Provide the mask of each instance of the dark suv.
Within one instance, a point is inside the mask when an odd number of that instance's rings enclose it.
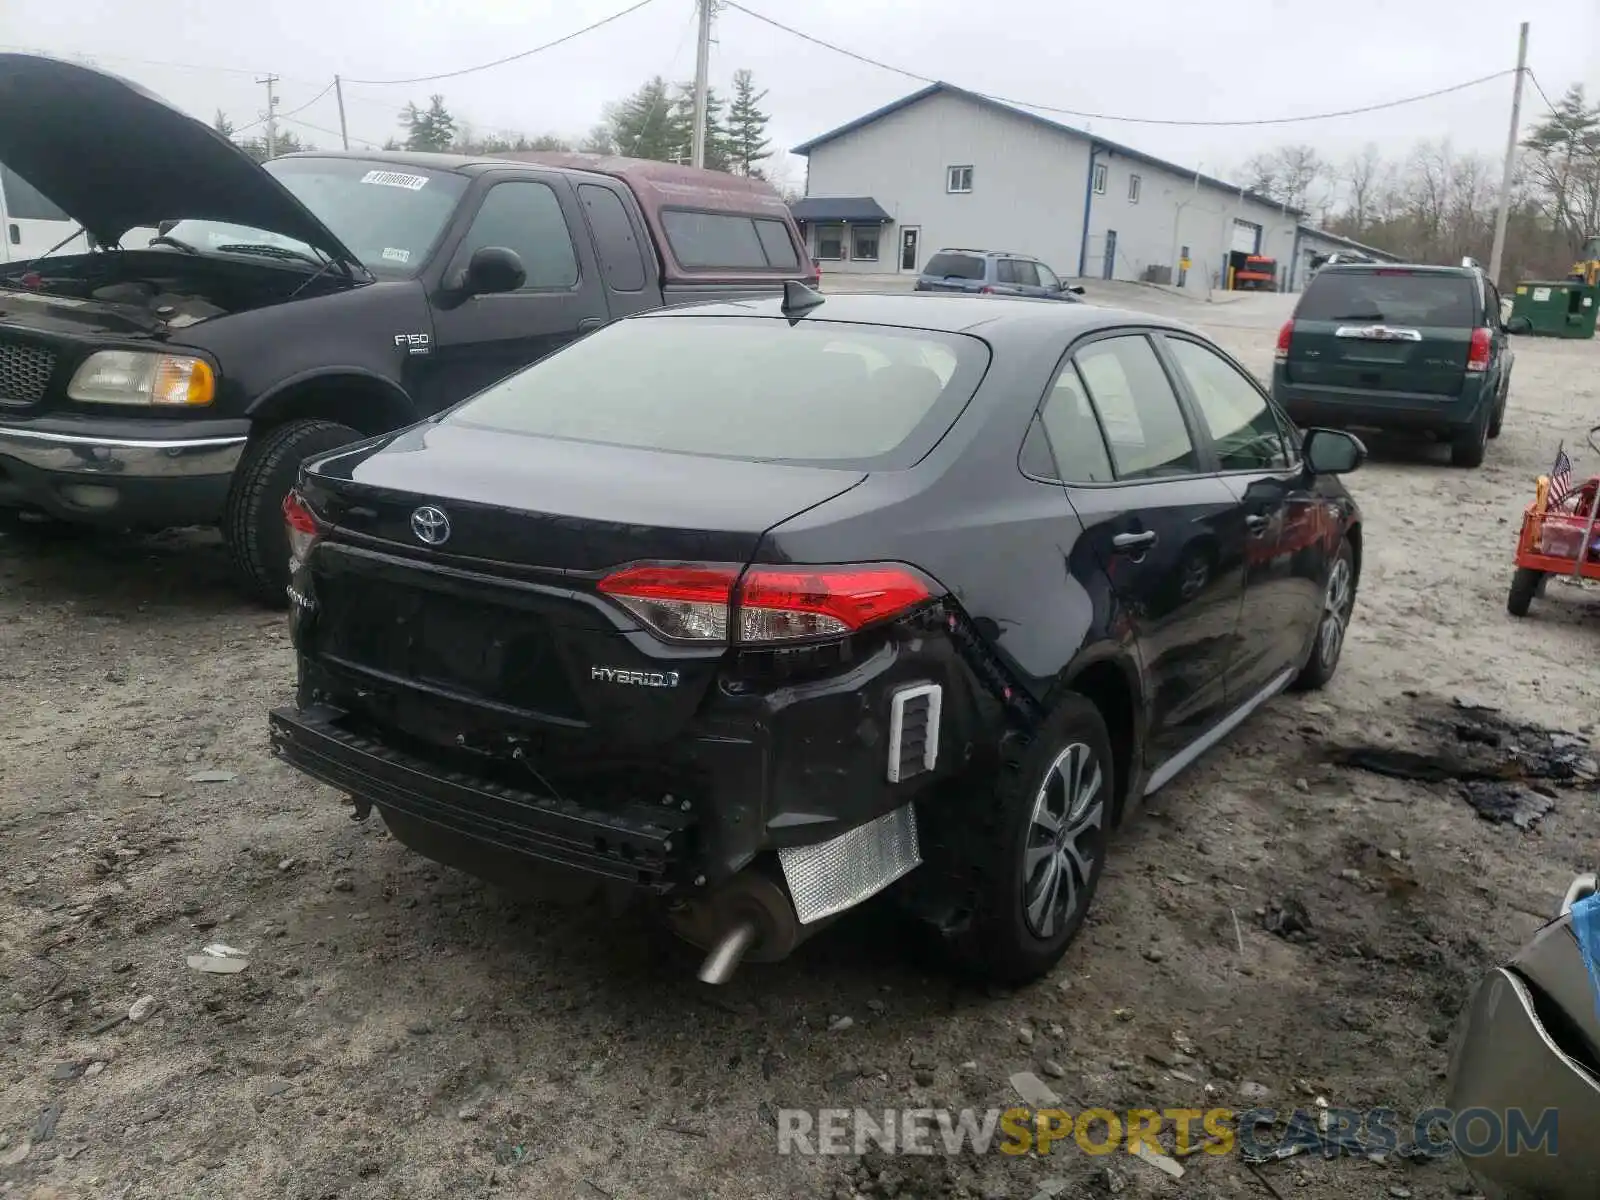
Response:
[[[1081,286],[1066,284],[1042,261],[1026,255],[980,250],[944,249],[931,256],[915,285],[915,291],[1016,295],[1075,301],[1085,292]]]
[[[1330,263],[1315,275],[1278,337],[1272,389],[1276,400],[1298,424],[1417,432],[1449,444],[1454,465],[1475,468],[1483,462],[1487,440],[1499,435],[1505,411],[1513,360],[1497,290],[1482,270],[1468,260],[1459,266]]]

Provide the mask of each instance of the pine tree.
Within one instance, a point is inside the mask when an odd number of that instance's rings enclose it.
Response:
[[[676,116],[669,86],[661,76],[646,81],[633,95],[609,108],[605,116],[611,142],[617,154],[669,162],[683,142],[683,130]]]
[[[415,102],[409,102],[400,113],[400,122],[407,132],[405,147],[410,150],[445,151],[453,145],[456,139],[456,122],[444,105],[442,94],[433,94],[426,110],[419,109]]]
[[[618,153],[611,126],[605,123],[594,125],[579,145],[579,151],[586,153],[609,155]]]
[[[731,147],[723,119],[725,104],[713,89],[707,89],[705,168],[728,171],[731,164]],[[688,164],[692,162],[693,137],[695,108],[693,86],[688,83],[677,87],[673,103],[674,124],[678,133],[679,143],[669,157],[673,161]]]
[[[728,115],[726,132],[729,150],[730,169],[737,174],[764,178],[763,169],[758,165],[771,156],[766,130],[770,117],[758,107],[767,94],[766,90],[756,91],[751,70],[741,69],[734,74],[734,96]]]

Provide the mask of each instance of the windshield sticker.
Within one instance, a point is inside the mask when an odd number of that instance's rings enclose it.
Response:
[[[360,183],[402,188],[419,192],[428,182],[428,177],[380,170],[374,170],[367,173],[361,178]]]
[[[404,264],[409,262],[412,253],[407,249],[390,247],[384,247],[382,251],[382,259]]]

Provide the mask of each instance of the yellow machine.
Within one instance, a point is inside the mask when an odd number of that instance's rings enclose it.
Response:
[[[1600,233],[1588,237],[1582,250],[1583,258],[1573,266],[1569,274],[1569,278],[1576,280],[1592,288],[1600,286]]]

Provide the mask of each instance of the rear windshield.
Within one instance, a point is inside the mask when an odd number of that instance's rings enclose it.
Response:
[[[1319,273],[1308,286],[1296,313],[1296,320],[1377,322],[1407,326],[1472,327],[1476,314],[1474,280],[1464,275],[1386,270],[1376,271],[1343,271]]]
[[[954,278],[974,280],[982,280],[985,275],[985,259],[970,255],[940,253],[934,255],[924,268],[924,275],[935,278]]]
[[[896,469],[914,464],[948,431],[977,387],[990,358],[986,343],[966,335],[821,321],[685,315],[626,319],[584,338],[457,406],[440,419],[448,424],[675,453],[826,466]]]

